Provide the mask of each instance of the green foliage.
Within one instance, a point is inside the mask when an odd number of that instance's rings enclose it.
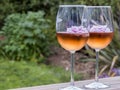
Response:
[[[118,5],[120,5],[120,1],[118,0],[51,0],[53,1],[49,0],[0,0],[0,8],[1,6],[0,11],[1,11],[0,18],[1,24],[3,20],[3,19],[10,14],[18,12],[21,13],[27,13],[27,11],[34,11],[43,10],[46,14],[46,16],[48,16],[54,20],[55,20],[55,18],[57,11],[59,5],[62,4],[78,4],[93,5],[111,5],[114,13],[114,16],[116,19],[117,20],[116,16],[117,17],[119,17],[120,6]],[[117,11],[119,12],[116,12]]]
[[[13,13],[27,13],[29,11],[36,11],[43,10],[46,14],[47,15],[49,16],[53,14],[53,12],[55,16],[56,11],[55,13],[54,7],[58,7],[56,6],[60,4],[58,3],[63,1],[64,0],[60,1],[52,0],[53,1],[45,0],[0,0],[0,8],[1,6],[0,11],[1,11],[0,18],[0,27],[3,26],[3,20],[9,15]]]
[[[47,66],[43,64],[38,65],[38,64],[31,62],[26,62],[24,61],[26,60],[17,62],[15,61],[11,61],[0,59],[0,90],[5,90],[14,88],[27,87],[32,86],[36,86],[48,84],[59,83],[64,82],[68,82],[70,79],[70,73],[64,70],[62,69],[64,68],[55,67],[51,66]],[[76,74],[75,76],[75,80],[79,80],[81,79],[81,75]]]
[[[39,60],[45,59],[44,58],[45,55],[46,57],[49,53],[49,49],[48,48],[50,43],[49,41],[49,37],[47,37],[49,33],[48,29],[49,27],[49,20],[44,18],[44,12],[40,11],[36,12],[29,12],[26,14],[12,14],[8,16],[5,20],[5,24],[3,28],[1,29],[4,31],[6,38],[6,42],[3,47],[2,47],[5,53],[6,57],[10,58],[8,59],[17,60],[25,59],[28,60],[34,60],[34,61],[38,59]]]
[[[1,11],[0,18],[0,23],[1,21],[0,25],[2,23],[4,18],[9,15],[13,13],[19,12],[20,13],[27,13],[29,11],[35,11],[42,10],[47,14],[45,15],[49,17],[53,19],[51,20],[55,20],[55,18],[57,11],[59,5],[62,4],[78,4],[93,5],[108,5],[112,6],[112,8],[114,15],[114,16],[117,21],[117,17],[119,17],[120,13],[119,14],[120,8],[120,1],[118,0],[58,0],[60,1],[56,0],[51,0],[53,1],[47,0],[0,0],[0,8],[1,6],[0,11]],[[119,12],[116,12],[117,11]]]

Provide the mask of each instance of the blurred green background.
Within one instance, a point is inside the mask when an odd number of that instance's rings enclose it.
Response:
[[[120,38],[119,28],[120,26],[120,1],[118,0],[0,0],[0,90],[12,88],[15,88],[31,86],[47,84],[64,82],[69,81],[69,76],[70,78],[69,72],[66,72],[63,68],[50,65],[46,64],[48,56],[55,54],[49,49],[53,46],[55,46],[59,47],[59,46],[56,39],[55,28],[56,16],[58,8],[60,4],[75,4],[96,5],[108,5],[112,7],[113,16],[114,20],[114,37],[110,45],[106,48],[100,52],[100,56],[101,62],[105,67],[107,64],[107,68],[103,67],[104,69],[108,71],[114,67],[110,65],[113,63],[115,68],[119,68],[120,59],[119,54],[120,56],[120,42],[119,44]],[[87,57],[85,61],[88,61],[95,58],[95,52],[88,47],[81,51],[90,58],[88,59]],[[82,75],[75,74],[75,79],[78,80],[82,79]],[[110,76],[110,72],[109,71],[109,76]]]

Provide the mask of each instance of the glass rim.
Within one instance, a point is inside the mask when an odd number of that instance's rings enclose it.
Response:
[[[87,5],[85,5],[59,5],[59,7],[83,7]]]
[[[103,7],[107,8],[111,8],[111,6],[87,6],[85,7],[96,8],[102,7],[105,8]]]

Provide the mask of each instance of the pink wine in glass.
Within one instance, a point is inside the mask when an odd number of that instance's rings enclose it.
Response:
[[[83,46],[84,48],[84,44],[85,46],[87,39],[88,41],[88,35],[89,37],[88,33],[81,33],[83,34],[78,33],[74,33],[62,32],[57,32],[57,38],[60,45],[65,49],[69,51],[75,51],[80,50]]]
[[[89,33],[90,35],[88,39],[87,43],[91,48],[98,49],[102,49],[106,47],[111,41],[113,37],[113,32],[91,32]]]
[[[96,54],[95,67],[95,81],[89,84],[85,85],[85,87],[91,90],[91,89],[96,90],[105,89],[103,88],[107,88],[110,86],[103,83],[102,84],[99,80],[99,53],[101,50],[102,49],[106,48],[110,43],[112,41],[114,29],[113,26],[112,13],[111,6],[87,6],[86,9],[86,13],[84,14],[88,15],[88,18],[86,20],[88,21],[87,26],[88,26],[87,29],[89,29],[89,35],[90,35],[87,42],[88,46],[89,46],[93,49],[94,49]]]

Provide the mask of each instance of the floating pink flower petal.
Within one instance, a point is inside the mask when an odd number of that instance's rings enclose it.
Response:
[[[101,25],[96,25],[98,26],[93,26],[90,30],[90,32],[112,32],[107,26]]]
[[[69,28],[67,28],[67,32],[72,33],[88,33],[87,29],[85,27],[81,26],[73,26]]]

